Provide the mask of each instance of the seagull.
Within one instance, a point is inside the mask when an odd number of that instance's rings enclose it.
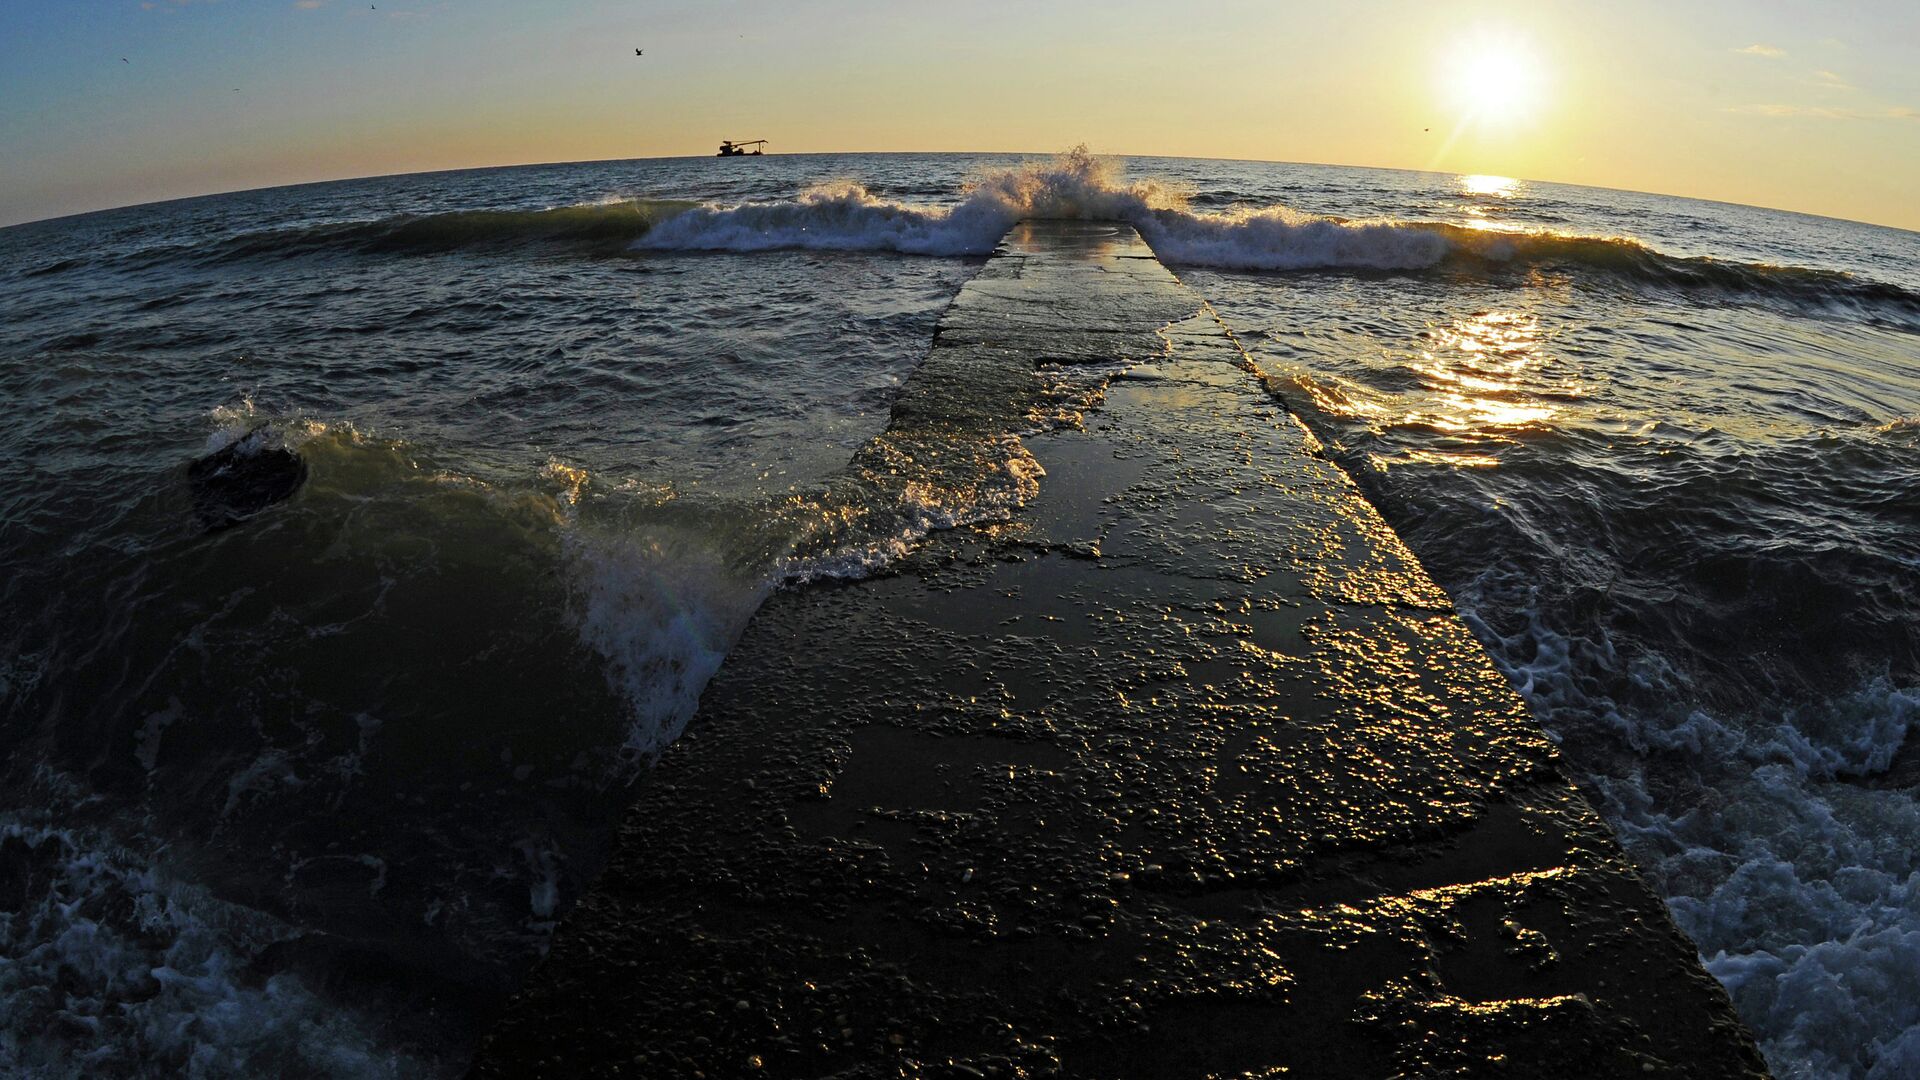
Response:
[[[643,50],[636,47],[635,52],[636,57],[643,55]]]

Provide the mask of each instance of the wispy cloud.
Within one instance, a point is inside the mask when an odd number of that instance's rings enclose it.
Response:
[[[1812,72],[1812,78],[1808,80],[1811,84],[1825,89],[1840,90],[1851,90],[1856,88],[1840,75],[1830,70],[1821,69]]]
[[[1729,107],[1725,112],[1778,118],[1797,117],[1814,117],[1830,119],[1849,119],[1858,118],[1852,111],[1825,107],[1781,104],[1754,104]]]
[[[1894,106],[1865,109],[1859,109],[1787,104],[1754,104],[1728,107],[1725,112],[1776,118],[1810,118],[1840,120],[1876,120],[1893,119],[1920,120],[1920,109],[1902,106]]]
[[[1785,50],[1765,44],[1755,43],[1742,48],[1734,49],[1736,53],[1766,58],[1781,58],[1787,55]]]

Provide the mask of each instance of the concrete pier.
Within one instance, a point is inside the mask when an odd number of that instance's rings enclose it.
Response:
[[[885,577],[777,593],[760,612],[707,690],[691,729],[642,784],[601,883],[576,908],[473,1067],[476,1076],[805,1077],[1756,1077],[1765,1067],[1722,992],[1558,764],[1555,751],[1416,560],[1310,435],[1263,390],[1225,326],[1122,224],[1036,221],[1017,227],[948,311],[928,359],[903,390],[887,437],[893,447],[935,448],[1020,430],[1059,399],[1057,364],[1112,375],[1083,424],[1024,439],[1046,476],[1013,520],[937,533]]]

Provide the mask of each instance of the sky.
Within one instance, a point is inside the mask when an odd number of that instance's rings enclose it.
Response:
[[[1033,0],[704,0],[697,2],[417,0],[0,0],[0,225],[93,209],[206,193],[346,177],[521,163],[710,154],[720,138],[770,138],[770,152],[979,150],[1049,153],[1085,142],[1094,152],[1311,162],[1497,174],[1770,206],[1920,230],[1920,4],[1912,0],[1556,3],[1355,0],[1328,4]]]

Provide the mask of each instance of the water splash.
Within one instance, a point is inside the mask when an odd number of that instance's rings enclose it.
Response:
[[[877,197],[860,184],[844,180],[809,187],[795,199],[733,206],[706,205],[668,219],[637,242],[638,249],[752,251],[787,248],[876,251],[948,256],[988,254],[1012,225],[1025,218],[1143,219],[1155,211],[1179,211],[1187,201],[1179,187],[1155,180],[1125,181],[1118,161],[1094,155],[1081,145],[1052,159],[981,173],[964,184],[958,205],[943,207],[911,204]]]

